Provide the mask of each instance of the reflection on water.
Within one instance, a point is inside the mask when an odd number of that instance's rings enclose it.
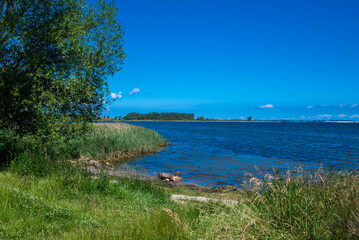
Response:
[[[165,150],[155,155],[139,158],[129,164],[137,168],[141,168],[151,174],[155,174],[159,172],[171,172],[180,171],[186,181],[208,186],[235,185],[240,185],[247,173],[257,174],[254,165],[264,172],[276,168],[282,170],[295,167],[299,164],[304,164],[305,168],[315,169],[322,164],[326,167],[334,165],[339,168],[357,168],[359,157],[359,124],[341,123],[263,123],[229,122],[130,122],[130,124],[147,127],[156,131],[167,138],[172,144]]]

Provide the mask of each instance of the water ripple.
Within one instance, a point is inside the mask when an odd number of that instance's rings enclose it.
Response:
[[[321,165],[326,166],[334,165],[341,168],[357,168],[359,161],[359,124],[341,123],[251,123],[229,122],[130,122],[130,124],[147,127],[156,131],[167,138],[172,144],[164,151],[152,156],[143,157],[135,160],[129,164],[145,170],[152,174],[160,172],[171,172],[180,171],[186,181],[208,186],[237,185],[245,178],[246,173],[256,173],[254,165],[265,171],[275,168],[283,170],[302,164],[307,168],[314,169]]]

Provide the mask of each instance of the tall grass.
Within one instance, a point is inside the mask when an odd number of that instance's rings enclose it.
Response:
[[[320,171],[313,173],[300,171],[295,174],[284,173],[267,176],[266,180],[252,179],[246,190],[238,191],[237,195],[230,194],[240,200],[238,204],[229,206],[216,202],[197,202],[189,201],[183,205],[169,201],[169,194],[178,191],[174,189],[166,189],[162,186],[126,179],[112,181],[104,174],[95,179],[83,172],[74,171],[67,174],[49,175],[41,178],[25,177],[10,173],[0,173],[0,239],[14,238],[43,239],[49,238],[62,239],[260,239],[358,239],[359,215],[359,179],[357,173],[331,172]],[[199,192],[187,190],[188,194],[195,195]],[[227,197],[223,193],[216,196]]]
[[[165,138],[155,132],[145,128],[122,123],[111,124],[97,123],[90,132],[75,141],[75,145],[79,150],[79,154],[86,157],[100,159],[105,159],[113,161],[121,161],[131,159],[143,155],[157,152],[166,146],[167,142]]]
[[[330,171],[326,172],[321,169],[314,173],[303,171],[300,167],[294,175],[289,171],[285,174],[276,174],[269,177],[267,181],[260,183],[260,193],[254,193],[251,197],[251,206],[262,219],[270,223],[271,228],[287,233],[296,238],[303,239],[359,239],[359,179],[356,172],[342,172]]]
[[[105,160],[109,162],[115,163],[127,161],[142,155],[156,153],[166,146],[167,140],[157,133],[148,129],[123,123],[115,124],[94,124],[91,129],[87,133],[79,135],[72,139],[61,138],[56,141],[44,142],[32,136],[26,136],[19,138],[10,131],[0,131],[0,168],[11,166],[9,169],[25,175],[35,175],[41,177],[65,165],[67,160],[81,159],[88,159]]]
[[[201,221],[197,233],[202,239],[229,239],[233,238],[244,239],[359,239],[359,175],[355,172],[324,171],[321,169],[316,172],[304,171],[300,167],[296,172],[276,173],[266,176],[264,181],[253,177],[248,184],[246,190],[241,191],[240,204],[233,206],[216,206],[208,216]]]

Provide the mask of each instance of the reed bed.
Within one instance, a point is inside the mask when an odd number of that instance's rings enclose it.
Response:
[[[208,216],[201,221],[197,233],[202,239],[359,239],[359,177],[356,171],[352,172],[324,171],[320,169],[315,172],[303,171],[301,167],[296,170],[283,173],[276,172],[272,174],[267,174],[264,179],[253,178],[248,182],[245,190],[241,191],[240,204],[232,207],[226,206],[216,206],[207,212]]]
[[[97,123],[92,125],[88,131],[73,137],[71,139],[61,138],[51,141],[41,141],[35,137],[30,135],[21,138],[15,137],[13,133],[0,130],[0,169],[11,164],[16,165],[23,164],[38,165],[40,169],[42,164],[54,163],[65,160],[102,160],[112,163],[119,163],[131,160],[140,156],[157,153],[166,147],[168,143],[166,139],[152,130],[123,123],[108,124],[102,123]]]
[[[78,147],[80,156],[87,158],[91,158],[99,160],[105,160],[113,162],[119,162],[134,159],[132,158],[155,153],[163,149],[167,144],[167,140],[157,133],[151,130],[141,127],[131,125],[124,123],[107,124],[105,123],[96,123],[88,133],[73,142]]]
[[[115,164],[131,160],[137,157],[156,153],[166,147],[167,143],[166,139],[154,131],[141,127],[131,125],[124,123],[95,123],[87,133],[80,135],[69,141],[57,144],[56,148],[60,156],[70,159],[78,159],[87,160],[91,159],[96,160],[103,160]]]

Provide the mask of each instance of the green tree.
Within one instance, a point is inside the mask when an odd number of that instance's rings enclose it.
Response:
[[[77,132],[85,129],[88,123],[98,118],[108,101],[106,97],[109,93],[107,82],[107,78],[121,69],[125,55],[123,47],[123,27],[116,21],[117,10],[112,3],[107,3],[101,0],[93,5],[87,5],[84,0],[0,0],[0,128],[5,129],[13,129],[21,134],[30,133],[42,136],[58,136],[65,133]]]
[[[248,116],[250,117],[247,117],[247,121],[252,121],[252,116]]]

